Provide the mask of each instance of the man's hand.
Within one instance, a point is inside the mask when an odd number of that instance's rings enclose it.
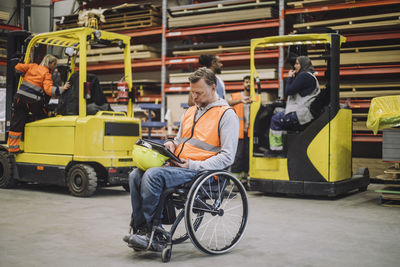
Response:
[[[189,160],[185,159],[181,159],[182,163],[174,162],[176,161],[171,160],[173,164],[177,166],[183,168],[187,168],[188,170],[189,166]]]
[[[241,102],[245,104],[249,104],[253,102],[249,96],[246,96],[242,98],[241,101]]]
[[[164,146],[169,149],[173,154],[176,148],[175,143],[174,143],[171,141],[166,141],[168,142],[164,143]]]
[[[71,84],[70,86],[70,82],[66,82],[62,88],[62,91],[65,91],[70,88]]]

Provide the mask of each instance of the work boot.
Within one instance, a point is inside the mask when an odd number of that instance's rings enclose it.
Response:
[[[139,232],[136,234],[131,235],[128,241],[129,246],[130,246],[137,249],[143,250],[147,248],[150,241],[151,233],[145,233],[141,232],[140,234]],[[165,248],[165,242],[162,237],[162,234],[159,234],[155,233],[151,245],[149,249],[153,251],[160,252]]]

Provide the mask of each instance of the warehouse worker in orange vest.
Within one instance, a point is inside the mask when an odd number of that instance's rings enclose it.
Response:
[[[63,91],[68,89],[71,85],[67,82],[61,89],[57,86],[53,86],[52,74],[57,66],[57,58],[52,55],[47,54],[43,59],[40,65],[34,63],[28,64],[18,63],[15,67],[17,73],[23,74],[24,78],[22,83],[14,98],[11,122],[8,140],[9,152],[14,154],[20,152],[20,142],[28,114],[31,113],[36,119],[47,117],[47,114],[43,107],[43,100],[45,93],[49,96],[59,96]]]
[[[231,167],[231,172],[237,176],[241,180],[247,190],[248,188],[248,182],[249,158],[249,135],[248,128],[249,130],[250,109],[250,105],[252,101],[250,98],[250,76],[245,76],[243,79],[243,84],[244,90],[241,92],[232,93],[231,97],[228,102],[233,108],[239,118],[239,140],[236,154],[234,163]]]
[[[238,141],[239,125],[238,117],[225,100],[219,99],[216,93],[216,77],[212,70],[202,67],[189,76],[191,94],[195,105],[190,107],[184,114],[177,137],[173,140],[167,141],[164,145],[173,152],[183,163],[174,162],[175,166],[150,168],[145,171],[134,169],[129,176],[129,181],[132,209],[132,218],[131,225],[133,233],[125,236],[123,240],[134,248],[142,249],[147,247],[150,236],[153,216],[163,190],[183,184],[190,181],[202,170],[215,170],[226,169],[233,163]],[[162,248],[157,238],[153,238],[151,249],[158,250]]]

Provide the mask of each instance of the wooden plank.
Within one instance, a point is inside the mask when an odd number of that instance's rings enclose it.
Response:
[[[244,3],[255,2],[255,0],[224,0],[220,1],[213,1],[195,4],[184,5],[180,5],[168,8],[172,12],[174,12],[187,10],[196,9],[207,8],[222,5],[231,5],[240,4]]]
[[[368,128],[367,129],[366,122],[367,121],[354,121],[352,127],[353,125],[353,131],[368,131],[372,132],[372,130]]]
[[[241,81],[245,75],[250,75],[250,70],[224,70],[221,74],[217,75],[224,81]],[[188,81],[188,77],[191,73],[174,73],[169,75],[169,82],[172,83],[187,83]],[[261,80],[270,79],[276,79],[276,69],[271,68],[273,69],[261,69],[257,70]]]
[[[383,96],[396,95],[400,95],[400,90],[375,90],[371,91],[354,91],[344,92],[340,92],[340,98],[370,98]]]
[[[0,20],[3,20],[7,22],[8,21],[10,17],[9,13],[4,11],[0,11]]]
[[[340,89],[346,89],[365,88],[387,88],[396,87],[400,88],[400,82],[388,81],[383,81],[385,82],[380,82],[362,83],[341,83],[340,85]]]
[[[276,2],[272,1],[269,1],[271,2],[261,2],[249,3],[233,5],[225,5],[227,6],[220,5],[210,8],[199,9],[187,10],[176,12],[171,12],[172,17],[179,17],[192,15],[196,15],[213,12],[225,12],[231,10],[236,10],[241,9],[258,7],[259,8],[265,6],[270,6]]]
[[[366,119],[368,117],[368,113],[352,113],[352,118],[359,119],[359,118]]]
[[[253,20],[267,18],[272,18],[272,9],[269,7],[265,8],[242,10],[225,12],[221,12],[212,14],[205,14],[190,16],[180,17],[174,18],[169,16],[169,28],[182,27],[187,27],[199,25],[226,23],[236,21]]]
[[[340,49],[341,53],[350,52],[366,52],[371,50],[378,51],[391,50],[394,48],[400,48],[400,45],[396,44],[394,45],[385,45],[373,46],[353,47],[342,48]],[[308,49],[309,56],[315,54],[321,54],[325,52],[325,50],[319,49],[310,49],[309,51]]]
[[[340,57],[340,61],[341,65],[369,64],[374,63],[372,64],[379,63],[395,63],[400,62],[400,50],[389,50],[387,51],[375,51],[369,52],[347,53],[341,53]],[[327,63],[323,60],[312,60],[312,64],[315,66],[325,66]]]
[[[292,26],[296,29],[297,28],[307,28],[315,26],[328,26],[326,25],[332,26],[336,24],[344,24],[353,25],[354,23],[355,22],[367,20],[381,19],[381,20],[385,18],[398,17],[400,16],[400,12],[396,12],[394,13],[389,13],[373,15],[356,17],[338,19],[330,20],[318,21],[305,23],[295,24]]]
[[[390,20],[378,22],[361,23],[357,24],[351,24],[347,25],[335,26],[329,27],[335,30],[342,30],[355,31],[361,29],[374,29],[379,27],[383,27],[396,26],[400,25],[400,20],[398,19],[396,20]]]
[[[330,0],[302,0],[304,1],[299,1],[287,2],[287,5],[290,6],[294,7],[295,8],[301,8],[304,6],[302,5],[311,4],[328,2],[329,4]]]
[[[118,47],[108,47],[106,48],[102,48],[88,49],[87,51],[87,55],[112,54],[119,53],[123,53],[123,49],[122,49]],[[135,52],[144,51],[157,51],[157,49],[153,47],[146,45],[141,44],[137,45],[132,45],[131,48],[131,52],[137,51]]]
[[[191,55],[210,54],[215,54],[229,52],[246,52],[250,51],[250,46],[241,46],[237,47],[222,47],[210,49],[186,50],[188,51],[173,51],[173,55],[179,56],[186,55]]]

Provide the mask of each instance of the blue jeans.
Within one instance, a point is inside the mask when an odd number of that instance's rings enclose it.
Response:
[[[283,112],[278,112],[272,116],[271,121],[269,135],[269,141],[270,149],[274,151],[279,151],[283,150],[283,139],[282,141],[283,130],[289,130],[294,129],[294,128],[299,126],[299,124],[297,116],[295,112],[291,112],[285,115],[285,113]]]
[[[156,167],[146,170],[145,172],[137,168],[132,171],[129,176],[129,181],[132,210],[132,216],[134,223],[134,227],[139,228],[145,226],[143,225],[151,226],[153,217],[163,190],[181,185],[193,179],[199,171],[176,167]]]
[[[274,114],[271,119],[271,123],[270,128],[273,130],[290,130],[294,128],[299,126],[299,124],[297,116],[295,112],[291,112],[285,115],[283,111],[278,113]]]

